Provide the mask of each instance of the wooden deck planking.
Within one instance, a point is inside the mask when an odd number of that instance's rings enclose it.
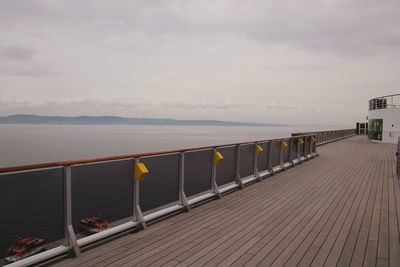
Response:
[[[319,147],[320,156],[317,158],[226,196],[219,200],[208,203],[155,224],[143,231],[125,236],[84,253],[78,258],[65,260],[57,263],[61,266],[234,266],[361,266],[400,266],[400,242],[399,238],[400,194],[399,184],[395,170],[394,145],[370,144],[365,137],[359,136]]]
[[[281,227],[287,224],[290,219],[292,218],[287,218],[287,214],[284,218],[286,219],[286,222],[284,223],[278,222],[278,223]],[[273,229],[275,232],[275,234],[280,232],[281,231],[276,229],[278,228],[273,228]],[[289,214],[293,212],[291,210],[287,210],[289,211],[285,211],[288,212]],[[263,243],[264,242],[259,242],[258,244],[262,245]],[[218,257],[221,257],[221,254],[219,254]],[[275,225],[268,225],[271,226],[277,226]],[[239,244],[240,246],[240,243],[236,243],[236,245]],[[299,202],[300,199],[299,198],[297,202]],[[200,262],[196,262],[197,265]],[[297,208],[295,207],[294,207],[295,209]],[[243,240],[242,238],[241,242]],[[232,248],[231,246],[230,249]],[[318,185],[317,187],[319,187]],[[213,261],[215,261],[214,259]],[[222,254],[223,256],[223,253]]]
[[[293,253],[293,251],[299,244],[299,243],[307,237],[309,232],[313,229],[317,222],[323,222],[332,211],[334,209],[328,209],[331,207],[336,207],[339,202],[345,191],[341,191],[342,194],[337,194],[335,199],[334,200],[334,201],[329,202],[321,209],[320,209],[316,215],[300,233],[296,238],[296,239],[291,241],[287,246],[284,251],[286,253],[281,253],[281,254],[278,259],[277,258],[274,262],[274,266],[282,266],[288,259]],[[356,179],[354,179],[354,181],[359,181]],[[322,216],[325,215],[325,218]]]
[[[300,263],[302,265],[307,266],[311,264],[315,256],[318,252],[324,241],[330,231],[343,208],[350,198],[355,187],[348,187],[347,185],[347,189],[343,190],[343,195],[335,205],[331,205],[327,213],[324,214],[324,216],[315,226],[304,241],[293,254],[286,265],[290,266],[294,266]],[[353,180],[353,183],[355,183],[359,180],[353,178],[356,177],[362,177],[359,175],[357,176],[357,169],[356,168],[352,169],[351,166],[358,163],[354,161],[348,163],[350,164],[344,168],[351,168],[352,170],[351,174],[343,175],[338,174],[338,177],[341,176],[345,179],[349,180]],[[347,177],[353,177],[352,179],[347,179]],[[358,172],[359,174],[362,172]]]
[[[252,258],[249,262],[250,265],[258,264],[259,263],[262,265],[266,265],[270,264],[273,257],[269,254],[274,247],[281,239],[281,237],[285,237],[285,236],[290,238],[290,235],[287,236],[287,231],[280,231],[277,236],[271,241],[273,242],[266,242],[266,244],[263,248],[263,249],[257,252],[256,256]],[[310,215],[308,216],[310,217],[305,217],[302,224],[301,223],[297,224],[296,222],[295,226],[299,229],[304,227],[304,224],[308,223],[313,216],[315,214],[311,213],[306,213]],[[328,191],[334,192],[338,188],[332,187],[334,188],[330,187],[327,192],[322,192],[322,197],[325,197],[330,195],[325,195],[330,192]],[[315,201],[320,204],[324,204],[324,199],[322,198],[316,198]],[[317,212],[321,206],[316,205],[318,206],[313,207]],[[283,242],[281,246],[285,246],[285,242]],[[334,187],[335,186],[339,183],[333,183]],[[292,228],[288,228],[289,231]],[[328,180],[330,180],[329,177],[328,175]],[[292,233],[296,231],[291,231]]]

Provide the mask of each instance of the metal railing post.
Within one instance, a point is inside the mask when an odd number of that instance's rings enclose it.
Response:
[[[253,170],[256,180],[257,178],[260,182],[262,180],[259,174],[258,167],[258,158],[257,147],[258,143],[255,143],[254,146],[254,155]]]
[[[137,221],[140,228],[142,229],[146,229],[146,223],[142,212],[140,206],[140,183],[139,179],[136,179],[134,178],[134,182],[133,201],[133,209],[134,219],[135,217]],[[134,166],[139,163],[140,163],[140,159],[135,157],[133,166]],[[135,176],[135,169],[134,167],[133,173],[133,177],[136,177]]]
[[[292,151],[293,147],[292,140],[291,138],[289,139],[288,140],[288,158],[289,156],[288,160],[290,164],[292,167],[295,166],[294,162],[292,158]]]
[[[299,163],[303,162],[301,161],[300,148],[300,144],[297,140],[296,145],[296,152],[298,163]]]
[[[71,248],[74,254],[77,258],[80,254],[80,250],[72,224],[72,175],[71,168],[72,167],[68,166],[64,168],[64,215],[65,223],[64,221],[65,228],[64,230],[65,234],[65,238],[68,244]]]
[[[240,189],[244,188],[243,182],[241,181],[240,174],[240,145],[236,145],[235,156],[235,178],[236,182],[239,186]]]
[[[217,150],[214,148],[212,151],[213,156],[212,159],[212,189],[215,194],[216,198],[219,199],[221,198],[221,194],[218,188],[218,186],[216,182],[216,176],[217,164],[214,159],[214,155],[216,154]]]
[[[281,138],[280,142],[279,157],[280,162],[280,166],[282,170],[285,170],[283,160],[283,141]]]
[[[309,160],[309,158],[307,152],[307,147],[305,142],[303,145],[303,153],[305,160]]]
[[[275,172],[272,165],[272,158],[273,150],[273,146],[271,141],[269,141],[268,158],[268,168],[269,172],[273,175],[275,175]]]
[[[182,151],[180,154],[179,152],[179,201],[180,203],[183,207],[185,211],[190,211],[190,206],[187,200],[187,198],[185,194],[184,188],[185,164],[185,155]]]
[[[319,153],[318,155],[318,150],[316,135],[315,138],[315,145],[312,146],[315,146],[314,151],[314,152],[318,157]]]

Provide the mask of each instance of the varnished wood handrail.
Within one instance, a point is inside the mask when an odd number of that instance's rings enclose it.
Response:
[[[132,154],[113,156],[92,158],[76,160],[65,161],[53,162],[38,164],[26,165],[11,167],[0,168],[0,173],[4,173],[22,171],[49,168],[63,167],[75,165],[80,164],[85,164],[117,160],[122,160],[127,159],[144,157],[151,156],[158,156],[162,155],[180,153],[193,151],[200,150],[211,149],[230,146],[242,145],[274,141],[285,140],[293,138],[298,138],[311,136],[316,135],[313,133],[289,137],[270,139],[251,141],[242,142],[219,145],[198,147],[182,149],[153,152]]]

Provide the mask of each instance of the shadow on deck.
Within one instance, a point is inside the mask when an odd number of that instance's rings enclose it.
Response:
[[[83,253],[79,258],[62,260],[58,265],[65,266],[186,266],[192,265],[251,266],[362,266],[400,266],[399,220],[400,216],[400,189],[396,174],[395,145],[370,144],[365,136],[358,136],[319,147],[320,156],[313,160],[225,196],[219,200],[208,203],[155,224],[143,231],[125,236]]]

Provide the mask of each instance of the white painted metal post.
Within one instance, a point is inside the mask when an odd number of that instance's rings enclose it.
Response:
[[[268,168],[272,175],[275,175],[275,172],[272,165],[272,160],[273,148],[272,144],[274,144],[270,141],[269,140],[268,159]]]
[[[305,160],[308,160],[309,158],[307,152],[306,142],[304,142],[303,147],[303,153]]]
[[[244,186],[241,180],[240,175],[240,145],[236,145],[235,156],[235,178],[236,182],[239,186],[240,189],[244,188]]]
[[[282,144],[283,146],[283,141],[281,138],[280,143],[279,156],[280,162],[280,166],[282,170],[285,170],[283,162],[283,149]]]
[[[292,158],[292,138],[288,139],[288,161],[292,167],[295,166],[295,165]],[[297,139],[298,141],[298,138]]]
[[[310,137],[309,140],[309,155],[313,154],[313,146],[312,137]]]
[[[190,211],[190,206],[187,200],[184,190],[184,169],[185,163],[184,165],[185,159],[185,155],[182,151],[179,155],[179,196],[179,200],[185,211]]]
[[[297,140],[296,151],[298,162],[298,163],[302,163],[301,159],[300,150],[300,144]]]
[[[135,158],[137,159],[134,159],[133,169],[134,189],[133,194],[134,192],[133,199],[133,209],[134,217],[137,221],[140,228],[142,229],[146,229],[146,223],[142,212],[140,206],[140,193],[139,195],[140,189],[140,181],[137,179],[135,179],[135,168],[136,164],[140,163],[140,158]]]
[[[215,155],[217,151],[215,148],[212,151],[212,156],[213,154],[212,161],[212,189],[215,194],[217,199],[219,199],[221,198],[221,194],[218,188],[216,181],[216,176],[217,164],[214,159]]]
[[[254,146],[254,153],[253,170],[256,180],[257,178],[260,181],[262,181],[260,174],[259,176],[258,165],[258,160],[257,145],[259,144],[255,143]]]
[[[71,248],[73,252],[73,253],[77,258],[80,254],[80,250],[77,242],[75,233],[72,224],[72,175],[71,168],[71,166],[64,167],[64,193],[65,191],[64,198],[64,213],[65,223],[64,221],[65,228],[64,233],[65,231],[65,237],[68,244]]]

